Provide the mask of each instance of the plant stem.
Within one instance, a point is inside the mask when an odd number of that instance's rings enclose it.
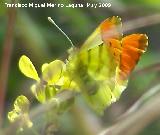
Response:
[[[4,43],[3,45],[2,60],[0,71],[0,125],[2,125],[4,106],[5,100],[6,86],[8,78],[8,74],[9,70],[10,62],[12,52],[13,38],[14,27],[15,21],[16,9],[14,8],[10,8],[8,14],[8,21],[6,33]],[[12,3],[15,3],[15,0],[12,0]]]
[[[79,128],[77,129],[79,134],[88,135],[97,135],[98,132],[101,131],[102,127],[101,129],[101,124],[95,116],[92,115],[94,114],[90,114],[90,112],[86,110],[79,105],[76,104],[75,106],[74,104],[71,110],[72,116],[74,120],[74,124]]]
[[[153,64],[138,70],[133,73],[133,78],[137,76],[138,75],[143,75],[149,72],[155,71],[154,72],[160,71],[160,63],[156,63],[154,64]]]

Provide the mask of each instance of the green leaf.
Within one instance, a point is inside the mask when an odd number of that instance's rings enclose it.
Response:
[[[45,86],[41,85],[38,83],[36,84],[34,84],[31,86],[31,90],[32,92],[40,103],[44,103],[46,100],[45,90]]]
[[[30,103],[29,101],[25,96],[21,95],[22,96],[18,96],[15,101],[14,103],[14,107],[12,111],[8,112],[8,118],[10,122],[14,122],[18,120],[22,121],[20,123],[20,129],[23,130],[23,129],[26,125],[29,129],[30,126],[31,128],[33,124],[32,123],[29,117],[29,113],[28,115]]]
[[[19,116],[17,112],[15,111],[17,110],[13,110],[13,111],[8,112],[8,119],[11,121],[9,122],[14,122]]]
[[[38,84],[34,84],[31,86],[31,90],[32,92],[40,103],[42,103],[46,102],[46,101],[51,99],[51,98],[55,97],[55,96],[57,92],[57,91],[54,86],[44,85],[40,84],[42,83],[36,83]]]
[[[24,113],[29,111],[29,107],[30,103],[29,101],[25,96],[21,95],[22,96],[18,96],[14,103],[14,108],[17,112],[21,112]]]
[[[53,85],[54,84],[61,78],[63,70],[64,63],[63,62],[59,60],[56,60],[52,62],[47,65],[45,64],[42,69],[43,69],[42,76],[43,80],[45,80],[49,84]]]
[[[49,64],[48,63],[44,63],[42,66],[41,71],[43,72]]]
[[[45,89],[46,100],[47,99],[48,100],[52,98],[56,95],[57,91],[56,90],[53,86],[49,86],[47,85]]]
[[[27,56],[23,55],[23,57],[22,55],[19,61],[19,67],[22,73],[26,76],[30,78],[34,79],[38,81],[39,79],[37,72],[34,66],[30,60]]]

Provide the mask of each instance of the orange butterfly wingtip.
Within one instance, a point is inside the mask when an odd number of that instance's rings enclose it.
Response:
[[[110,38],[121,39],[123,34],[122,33],[122,25],[121,18],[117,16],[113,16],[113,17],[108,18],[101,23],[100,26],[102,39],[106,44],[108,40]]]

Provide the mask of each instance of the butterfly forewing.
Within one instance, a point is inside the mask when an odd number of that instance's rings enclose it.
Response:
[[[89,37],[84,43],[81,48],[81,50],[88,50],[93,48],[97,46],[102,44],[103,42],[101,38],[100,29],[99,25],[96,29]]]
[[[120,56],[121,52],[122,49],[120,40],[121,40],[123,35],[122,32],[122,25],[121,18],[117,16],[112,16],[114,17],[111,17],[102,22],[100,26],[101,28],[101,37],[105,45],[109,46],[109,48],[110,52],[115,59],[116,63],[118,64],[120,60]]]
[[[114,17],[109,18],[102,22],[100,26],[101,30],[102,41],[103,39],[104,43],[108,44],[106,43],[108,43],[108,40],[113,39],[121,40],[122,36],[123,36],[122,31],[122,25],[121,18],[117,16],[112,16]]]

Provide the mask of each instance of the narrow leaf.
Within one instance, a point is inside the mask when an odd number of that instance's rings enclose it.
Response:
[[[30,60],[27,56],[23,55],[23,57],[22,55],[19,61],[19,67],[22,73],[26,76],[30,78],[34,79],[38,81],[39,79],[37,72],[34,66]]]

